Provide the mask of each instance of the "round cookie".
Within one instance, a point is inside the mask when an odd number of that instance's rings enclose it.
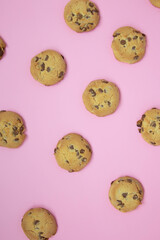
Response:
[[[25,128],[23,120],[21,116],[14,112],[8,111],[3,111],[0,111],[0,146],[5,147],[12,148],[16,148],[20,146],[23,142],[26,136],[25,133]]]
[[[122,212],[126,212],[131,211],[135,209],[140,205],[143,198],[144,193],[143,188],[140,182],[136,179],[131,177],[125,176],[126,177],[121,177],[112,182],[111,185],[109,192],[109,198],[112,205],[117,209]]]
[[[64,14],[64,18],[67,25],[73,30],[79,33],[83,32],[87,32],[92,30],[98,25],[100,17],[99,15],[99,11],[96,5],[92,2],[88,0],[70,0],[65,7]]]
[[[0,58],[1,60],[3,56],[5,51],[6,45],[2,38],[0,36]]]
[[[58,143],[54,151],[54,154],[57,162],[60,167],[67,170],[67,171],[72,172],[80,171],[82,169],[87,165],[91,158],[92,152],[90,144],[84,139],[81,135],[73,133],[71,133],[66,135],[58,142]]]
[[[55,51],[51,50],[46,50],[33,57],[31,61],[31,65],[30,70],[32,75],[34,79],[47,86],[53,85],[62,80],[64,77],[66,70],[66,64],[64,60],[64,57],[59,53]]]
[[[155,6],[156,7],[160,8],[160,0],[150,0],[151,4]]]
[[[31,240],[47,240],[52,236],[56,234],[57,230],[57,224],[55,219],[53,215],[47,210],[43,208],[33,208],[26,212],[23,217],[21,223],[22,228],[26,236]]]
[[[139,121],[137,121],[137,126],[140,128],[138,129],[145,141],[153,145],[160,145],[160,110],[156,108],[154,108],[149,110],[144,113]]]
[[[85,106],[88,111],[100,117],[102,117],[111,114],[116,111],[117,107],[118,107],[119,103],[120,96],[118,87],[113,83],[102,79],[103,80],[97,80],[90,82],[86,89],[85,90],[82,97]]]
[[[116,30],[113,35],[112,48],[115,58],[120,61],[123,62],[131,64],[135,63],[141,60],[143,57],[145,53],[146,45],[146,35],[137,30],[131,27],[127,26],[126,27],[122,27]]]

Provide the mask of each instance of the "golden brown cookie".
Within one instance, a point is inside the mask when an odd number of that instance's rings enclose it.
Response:
[[[156,7],[160,8],[160,0],[150,0],[150,1],[152,4],[153,5]]]
[[[121,177],[112,182],[111,185],[109,192],[109,198],[112,205],[117,209],[122,212],[126,212],[131,211],[137,208],[141,203],[142,202],[144,193],[143,188],[140,182],[136,179],[132,177],[124,176],[126,177]]]
[[[91,147],[87,140],[82,137],[81,135],[73,133],[71,133],[66,135],[60,140],[59,141],[54,151],[54,154],[57,162],[60,167],[67,170],[67,171],[72,172],[80,171],[82,169],[87,165],[91,158],[92,152]]]
[[[43,208],[34,208],[29,210],[24,214],[24,215],[22,219],[21,224],[23,230],[26,236],[31,240],[47,240],[52,236],[56,234],[57,230],[57,224],[55,219],[53,215],[47,210]]]
[[[118,87],[113,83],[107,81],[103,79],[101,80],[97,80],[90,82],[86,89],[85,90],[82,97],[85,106],[88,111],[100,117],[102,117],[111,114],[116,111],[117,107],[118,107],[119,103],[120,96]]]
[[[20,146],[23,142],[26,136],[25,133],[25,128],[23,120],[21,116],[14,112],[8,111],[3,111],[0,111],[0,146],[5,147],[12,148],[16,148]]]
[[[64,77],[66,70],[66,63],[63,56],[59,53],[55,51],[51,50],[46,50],[33,57],[31,61],[31,65],[30,70],[32,75],[34,79],[47,86],[53,85],[62,80]]]
[[[123,62],[131,64],[135,63],[141,60],[143,57],[145,53],[146,47],[146,35],[137,30],[131,27],[127,26],[126,27],[122,27],[116,30],[113,35],[112,48],[115,58],[120,61]]]
[[[1,60],[5,52],[6,45],[3,39],[0,37],[0,58]]]
[[[139,121],[137,121],[137,126],[140,128],[138,129],[145,141],[153,145],[160,145],[160,110],[156,108],[154,108],[149,110],[144,113]]]
[[[92,30],[98,25],[100,17],[99,15],[99,11],[96,5],[92,2],[88,0],[70,0],[65,7],[64,14],[64,18],[67,25],[73,30],[79,33],[83,32],[87,32]]]

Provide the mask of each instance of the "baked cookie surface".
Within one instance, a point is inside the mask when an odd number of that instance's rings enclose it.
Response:
[[[85,167],[87,165],[91,158],[92,152],[91,147],[87,140],[82,137],[81,135],[75,133],[71,133],[66,135],[58,142],[58,143],[54,151],[54,154],[57,162],[60,167],[70,172],[74,172],[79,171]]]
[[[8,111],[0,111],[0,146],[5,147],[12,148],[16,148],[20,146],[23,142],[26,136],[25,133],[25,128],[24,123],[22,117],[18,114],[14,112]]]
[[[86,0],[70,0],[65,7],[64,14],[64,18],[67,25],[73,30],[80,33],[83,32],[87,32],[92,30],[98,25],[100,17],[99,15],[99,11],[97,7],[93,2]]]
[[[119,103],[120,96],[118,87],[113,83],[107,81],[103,79],[101,80],[96,80],[89,83],[84,92],[82,97],[85,106],[88,111],[100,117],[103,117],[107,115],[111,114],[116,111],[117,107],[118,107]]]
[[[110,187],[109,194],[109,198],[112,205],[117,209],[122,212],[126,212],[131,211],[135,209],[140,205],[143,198],[144,193],[143,188],[140,182],[136,179],[131,177],[125,176],[126,177],[121,177],[112,182]]]
[[[46,50],[36,55],[36,56],[32,58],[31,63],[30,70],[32,75],[34,79],[47,86],[53,85],[57,83],[63,79],[66,71],[66,63],[63,56],[59,53],[55,51],[51,50]]]
[[[5,52],[6,45],[3,39],[0,37],[0,58],[1,60]]]
[[[146,47],[146,35],[137,30],[131,27],[127,26],[126,27],[122,27],[116,30],[113,35],[112,48],[115,58],[120,61],[123,62],[131,64],[135,63],[141,60],[143,57],[145,53]]]
[[[150,0],[150,1],[152,4],[153,5],[156,7],[160,8],[160,0]]]
[[[141,134],[144,140],[149,143],[153,145],[160,145],[160,110],[156,108],[154,108],[149,110],[144,113],[139,121],[137,121],[137,126],[139,127],[139,131]]]
[[[24,215],[22,219],[21,224],[23,230],[26,236],[31,240],[47,240],[52,236],[56,234],[57,230],[57,224],[55,219],[53,215],[47,210],[43,208],[34,208],[29,210],[24,214]]]

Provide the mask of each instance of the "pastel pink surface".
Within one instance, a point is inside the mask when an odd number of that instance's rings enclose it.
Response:
[[[7,43],[6,54],[0,62],[0,109],[12,110],[22,115],[25,120],[27,129],[27,138],[23,145],[17,149],[0,148],[0,160],[1,218],[0,222],[1,234],[1,239],[27,240],[21,228],[21,219],[24,213],[31,207],[45,207],[55,215],[58,223],[58,233],[51,239],[60,240],[85,240],[89,239],[114,240],[160,240],[159,224],[160,218],[160,210],[159,206],[160,198],[159,188],[160,184],[160,147],[155,147],[146,143],[137,131],[136,122],[146,110],[155,107],[160,108],[160,100],[159,96],[160,82],[159,60],[160,42],[159,24],[160,20],[160,9],[153,7],[148,0],[111,0],[95,0],[100,10],[101,18],[99,26],[91,32],[78,34],[71,30],[65,23],[63,17],[63,10],[68,0],[49,0],[45,1],[39,0],[29,1],[13,0],[1,0],[0,33]],[[93,151],[93,156],[89,165],[79,173],[69,173],[59,167],[56,162],[53,153],[58,140],[68,132],[76,132],[82,134],[91,144]],[[118,85],[121,93],[121,99],[119,107],[115,113],[103,118],[99,118],[89,113],[85,108],[82,101],[82,93],[90,81],[102,78],[112,81]],[[131,65],[118,62],[114,57],[111,49],[112,33],[118,28],[126,25],[134,27],[147,35],[147,49],[145,57],[139,63]],[[68,70],[64,80],[55,86],[45,87],[34,80],[30,73],[30,60],[36,54],[45,49],[54,49],[63,54],[67,62]],[[130,175],[140,180],[144,187],[145,191],[143,204],[134,211],[129,213],[122,213],[113,208],[108,199],[108,193],[111,181],[123,175]]]

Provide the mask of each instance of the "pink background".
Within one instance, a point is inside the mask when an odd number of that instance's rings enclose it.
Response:
[[[1,239],[6,240],[27,240],[21,228],[21,219],[24,213],[31,207],[45,207],[55,215],[58,223],[58,233],[51,239],[60,240],[85,240],[89,239],[112,240],[160,240],[160,193],[159,189],[160,183],[160,147],[155,147],[146,143],[137,131],[136,122],[146,110],[155,107],[160,108],[160,74],[159,70],[160,34],[159,30],[160,14],[160,9],[153,7],[148,0],[95,0],[100,10],[101,18],[99,26],[93,31],[88,33],[78,34],[71,30],[65,23],[63,17],[63,10],[68,0],[29,0],[25,1],[19,0],[1,0],[0,33],[7,43],[6,54],[0,62],[0,109],[12,110],[22,115],[25,120],[27,129],[27,138],[23,145],[17,149],[0,148],[0,201],[1,215],[0,219]],[[93,151],[93,156],[88,166],[79,173],[69,173],[59,167],[56,162],[53,153],[58,140],[69,132],[76,132],[82,134],[91,144]],[[101,78],[112,81],[118,85],[121,93],[121,99],[119,107],[114,114],[100,119],[86,111],[82,101],[82,93],[89,82]],[[141,62],[131,65],[119,62],[114,58],[111,48],[112,34],[118,27],[129,25],[147,34],[147,48],[145,57]],[[68,67],[65,79],[55,86],[47,87],[40,84],[33,79],[30,73],[30,61],[33,56],[45,49],[55,49],[65,56]],[[134,212],[122,213],[113,208],[108,199],[108,192],[111,180],[124,175],[128,175],[138,178],[143,184],[145,191],[144,202]]]

